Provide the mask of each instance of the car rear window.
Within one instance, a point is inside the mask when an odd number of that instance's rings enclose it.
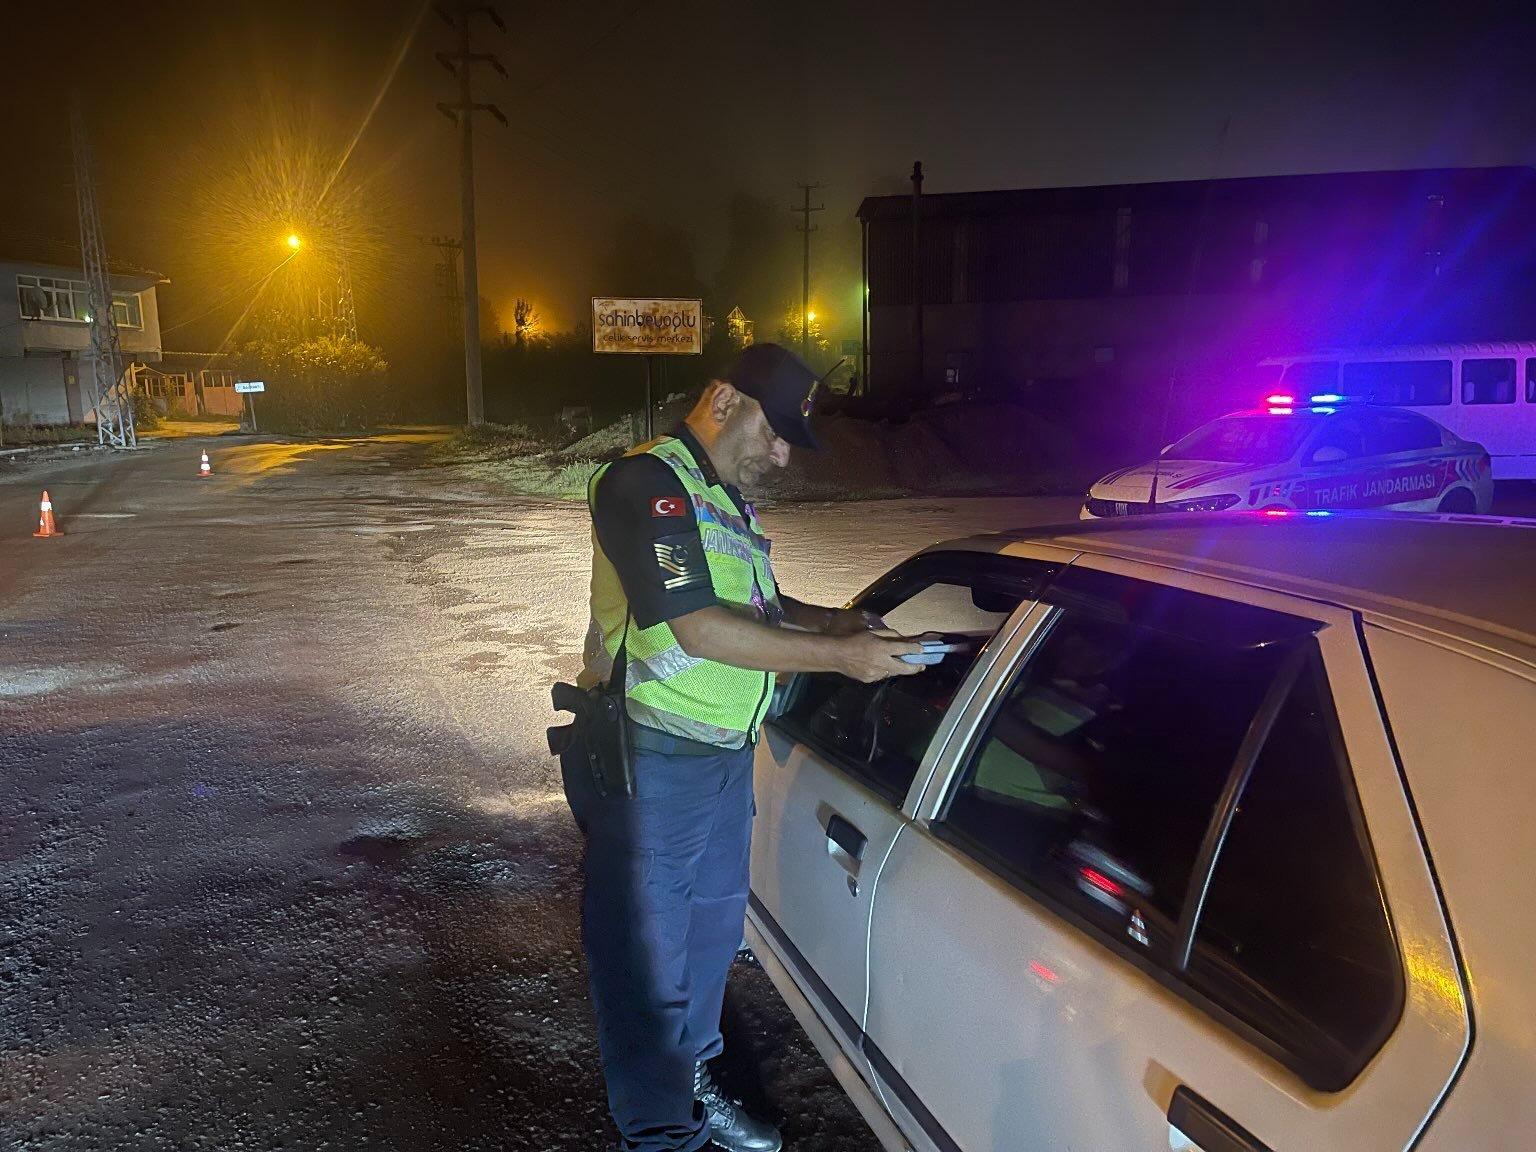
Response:
[[[1337,739],[1320,669],[1311,663],[1288,696],[1239,801],[1207,890],[1188,973],[1192,983],[1316,1068],[1347,1067],[1352,1055],[1373,1052],[1396,1021],[1400,1007],[1400,967],[1369,850]]]
[[[1204,426],[1175,443],[1164,455],[1165,460],[1204,460],[1227,463],[1240,463],[1264,466],[1282,463],[1292,457],[1309,431],[1308,420],[1268,414],[1263,415],[1223,417]]]
[[[953,784],[935,832],[1099,940],[1150,970],[1325,1091],[1347,1085],[1388,1034],[1401,1008],[1402,982],[1389,927],[1309,621],[1214,598],[1072,568],[1041,596],[1061,609],[1001,693]]]

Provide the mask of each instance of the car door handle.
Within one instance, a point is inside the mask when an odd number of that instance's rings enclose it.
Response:
[[[1167,1113],[1168,1121],[1204,1152],[1271,1152],[1273,1151],[1231,1118],[1184,1085],[1179,1085],[1175,1091]]]
[[[826,830],[828,840],[840,848],[855,861],[861,861],[867,842],[867,837],[844,817],[834,813],[828,819]]]

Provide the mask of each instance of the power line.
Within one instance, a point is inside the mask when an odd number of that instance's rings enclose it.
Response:
[[[370,106],[343,150],[335,166],[316,200],[316,205],[323,201],[348,161],[359,140],[367,128],[393,81],[414,39],[422,18],[431,5],[431,0],[424,0],[418,9],[397,46],[396,51],[388,70],[374,97]]]
[[[255,280],[228,293],[208,308],[188,319],[171,326],[161,328],[162,336],[188,326],[218,311],[226,304],[245,292],[260,288],[298,254],[292,251],[287,257],[272,269]]]

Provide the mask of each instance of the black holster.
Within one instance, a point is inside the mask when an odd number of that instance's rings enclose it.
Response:
[[[573,723],[548,728],[547,735],[551,755],[561,755],[579,741],[588,763],[594,783],[600,795],[633,798],[635,791],[628,718],[622,691],[613,694],[606,686],[584,690],[570,684],[558,683],[552,687],[552,703],[556,710],[575,713]]]

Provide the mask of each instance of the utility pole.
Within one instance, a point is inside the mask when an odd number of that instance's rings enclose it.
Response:
[[[439,250],[438,265],[435,271],[435,280],[440,292],[439,298],[444,305],[444,313],[447,323],[446,330],[450,341],[461,332],[463,321],[463,299],[460,289],[460,262],[461,243],[453,238],[433,235],[427,242]]]
[[[801,214],[802,220],[796,227],[803,235],[803,263],[801,329],[801,345],[802,359],[809,361],[810,325],[809,301],[810,297],[810,255],[811,233],[818,229],[810,223],[811,213],[824,210],[825,205],[812,206],[810,202],[811,192],[824,186],[819,184],[798,184],[802,194],[802,205],[791,207],[790,211]]]
[[[479,302],[475,220],[472,119],[476,111],[488,112],[506,127],[509,121],[495,104],[474,102],[472,88],[472,67],[477,63],[488,64],[505,79],[507,72],[494,54],[472,51],[471,18],[482,13],[504,33],[507,28],[493,5],[466,2],[433,5],[440,18],[458,33],[458,52],[435,54],[438,61],[459,79],[459,101],[455,104],[438,103],[439,110],[458,124],[460,135],[461,226],[464,281],[464,317],[466,376],[467,424],[475,426],[485,423],[479,327]]]
[[[91,350],[91,392],[100,443],[123,449],[137,445],[132,405],[123,376],[122,356],[113,305],[99,207],[95,191],[90,149],[86,136],[83,109],[77,97],[71,114],[74,174],[84,278],[87,285]]]

